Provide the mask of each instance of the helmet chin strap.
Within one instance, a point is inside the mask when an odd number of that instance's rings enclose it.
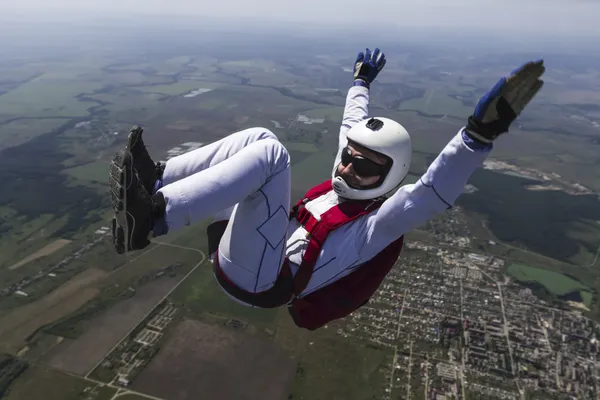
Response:
[[[347,186],[353,189],[359,190],[363,190],[363,187],[357,186],[352,185],[350,182],[346,181],[343,176],[336,171],[335,176],[335,178],[341,179]]]
[[[377,181],[372,184],[363,186],[354,186],[352,185],[344,179],[342,175],[338,173],[336,169],[334,176],[343,180],[346,185],[350,188],[357,190],[366,190],[373,189],[380,186],[383,182],[384,181],[387,174],[381,175]]]

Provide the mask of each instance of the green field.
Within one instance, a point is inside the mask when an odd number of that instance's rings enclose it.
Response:
[[[28,119],[18,120],[4,124],[0,124],[0,149],[16,146],[24,143],[39,136],[50,132],[66,123],[69,120],[65,119],[43,118],[39,119]],[[2,98],[0,95],[0,103]]]
[[[32,400],[36,399],[53,400],[80,400],[85,398],[87,400],[110,400],[117,390],[106,387],[99,387],[96,383],[88,381],[72,376],[63,374],[46,368],[34,366],[30,366],[26,372],[15,382],[3,399],[8,400]]]
[[[284,67],[277,62],[262,58],[242,60],[220,62],[219,67],[224,71],[224,75],[229,76],[236,76],[242,78],[249,79],[252,84],[263,86],[276,86],[297,85],[310,84],[308,79],[286,71]]]
[[[0,114],[33,117],[75,117],[88,115],[88,108],[95,105],[94,103],[84,102],[78,100],[74,97],[79,94],[93,91],[102,87],[100,83],[82,81],[70,80],[61,81],[57,80],[36,79],[27,83],[12,91],[0,96]]]
[[[228,106],[228,102],[224,100],[216,99],[201,99],[198,108],[204,110],[215,110],[220,108],[224,108]]]
[[[57,239],[53,237],[53,232],[63,227],[66,219],[64,217],[45,214],[36,219],[28,220],[18,217],[10,219],[11,233],[11,237],[0,241],[0,268],[7,267]]]
[[[320,150],[319,149],[314,143],[298,142],[282,141],[282,142],[286,148],[290,151],[296,151],[312,153],[316,153]]]
[[[330,121],[335,122],[341,125],[343,116],[344,106],[340,107],[326,107],[308,110],[302,112],[302,114],[307,116],[310,118],[318,119],[323,118]]]
[[[128,394],[121,395],[117,398],[120,400],[147,400],[148,398],[148,397],[135,394],[131,393],[126,393]]]
[[[268,71],[273,69],[277,64],[271,61],[259,58],[253,59],[233,61],[228,61],[220,63],[220,66],[225,69],[233,69],[240,70],[238,69],[247,70],[263,70]]]
[[[301,346],[297,346],[294,352],[298,360],[298,371],[294,382],[292,394],[293,398],[317,400],[342,399],[368,399],[375,398],[375,394],[382,394],[389,383],[389,379],[386,374],[391,370],[391,361],[393,357],[393,350],[386,348],[375,346],[363,341],[341,337],[332,329],[326,329],[315,334],[304,333],[305,339]]]
[[[245,320],[254,325],[264,327],[272,326],[277,310],[255,309],[241,305],[232,300],[217,284],[212,272],[212,264],[206,263],[202,267],[197,269],[170,297],[173,301],[186,307],[189,312],[196,314],[216,314],[239,318]]]
[[[108,180],[108,164],[103,161],[97,161],[88,164],[72,168],[66,169],[65,172],[77,179],[83,181],[88,181],[97,182],[103,184],[107,184]]]
[[[323,152],[319,152],[311,155],[294,165],[292,172],[292,180],[294,187],[304,191],[309,189],[315,185],[331,177],[331,172],[333,168],[334,155]]]
[[[427,90],[425,94],[421,98],[408,100],[401,103],[400,110],[413,110],[432,115],[448,115],[466,119],[472,112],[472,108],[464,106],[461,102],[446,95],[443,90],[442,90],[432,88]]]
[[[591,305],[592,295],[588,287],[562,274],[546,270],[539,268],[531,267],[521,264],[512,264],[508,266],[508,274],[520,282],[536,282],[545,287],[550,293],[561,296],[578,290],[585,304],[588,309]]]
[[[220,84],[207,81],[189,80],[181,80],[176,83],[172,84],[158,85],[153,86],[139,87],[135,88],[135,90],[146,92],[158,93],[172,96],[181,95],[196,89],[215,89],[221,86]]]

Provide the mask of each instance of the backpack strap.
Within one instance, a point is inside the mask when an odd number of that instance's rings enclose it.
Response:
[[[294,207],[292,207],[289,218],[290,220],[297,216],[298,210],[302,207],[308,202],[328,192],[332,189],[331,178],[325,181],[307,191],[305,195],[302,199],[298,201]]]
[[[336,205],[321,215],[320,221],[318,220],[305,208],[300,209],[296,217],[307,232],[307,236],[310,236],[310,240],[298,270],[294,278],[294,295],[298,297],[308,284],[312,276],[316,262],[320,254],[323,245],[329,233],[339,227],[361,216],[369,213],[381,206],[382,202],[369,200],[370,201],[349,201]]]
[[[310,189],[305,195],[304,197],[309,200],[312,200],[326,193],[332,189],[331,179],[328,179]]]

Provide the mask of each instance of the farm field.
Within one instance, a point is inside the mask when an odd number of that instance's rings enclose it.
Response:
[[[531,267],[521,264],[512,264],[508,266],[508,274],[520,282],[527,283],[538,283],[547,289],[550,293],[561,296],[574,292],[578,293],[586,307],[591,307],[592,295],[590,288],[577,281],[562,274],[538,268]]]
[[[198,393],[208,393],[218,399],[254,399],[260,392],[260,397],[266,400],[277,400],[287,396],[296,370],[295,362],[290,359],[272,342],[264,337],[222,328],[216,325],[190,320],[183,320],[178,326],[153,360],[137,378],[132,387],[136,390],[156,396],[176,400],[189,400],[197,398]],[[174,385],[165,385],[170,381]]]
[[[116,389],[105,387],[96,383],[72,376],[53,371],[43,367],[29,367],[27,371],[18,379],[3,398],[7,400],[31,400],[36,399],[59,400],[80,400],[84,398],[90,400],[111,400],[116,392]]]

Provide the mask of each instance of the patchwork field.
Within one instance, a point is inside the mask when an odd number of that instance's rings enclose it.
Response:
[[[84,375],[90,372],[127,332],[134,328],[137,324],[173,287],[182,277],[163,277],[140,287],[132,297],[122,301],[87,323],[82,327],[83,333],[75,339],[66,339],[50,351],[42,361],[46,364],[62,371],[79,375]]]
[[[78,117],[88,115],[88,109],[96,104],[79,100],[75,97],[81,93],[91,92],[101,88],[102,84],[81,80],[73,80],[71,76],[60,79],[50,79],[43,76],[26,83],[4,95],[0,96],[0,115],[17,115],[25,117]],[[47,104],[54,104],[49,108]]]
[[[226,400],[240,399],[254,399],[258,396],[266,400],[278,400],[287,397],[295,374],[296,364],[272,342],[264,337],[191,320],[187,320],[180,323],[158,354],[137,378],[132,387],[136,390],[166,399],[181,400],[190,400],[198,398],[198,393],[205,393],[208,397]]]
[[[10,266],[9,269],[13,270],[18,268],[30,262],[42,257],[47,256],[51,254],[70,243],[72,241],[65,239],[59,239],[46,246],[29,256],[25,258],[17,263]]]
[[[508,274],[518,281],[525,283],[537,283],[545,288],[551,293],[559,296],[563,296],[574,292],[579,294],[584,303],[587,307],[591,307],[592,295],[589,287],[569,277],[562,274],[538,268],[531,267],[521,264],[512,264],[508,266]]]
[[[462,102],[450,97],[443,90],[437,90],[432,88],[427,90],[424,95],[420,98],[408,100],[401,103],[400,110],[407,111],[419,111],[425,114],[432,115],[440,115],[438,116],[449,115],[466,120],[473,111],[473,108],[464,106]]]
[[[60,287],[39,300],[16,309],[4,316],[0,320],[0,349],[5,352],[16,354],[26,343],[26,339],[38,329],[43,326],[63,317],[74,311],[100,293],[100,289],[94,285],[108,275],[104,271],[92,267],[82,272]]]
[[[95,383],[47,369],[46,367],[29,367],[27,371],[15,382],[3,399],[10,400],[35,400],[39,399],[50,400],[111,400],[116,392],[116,389],[100,386]]]

